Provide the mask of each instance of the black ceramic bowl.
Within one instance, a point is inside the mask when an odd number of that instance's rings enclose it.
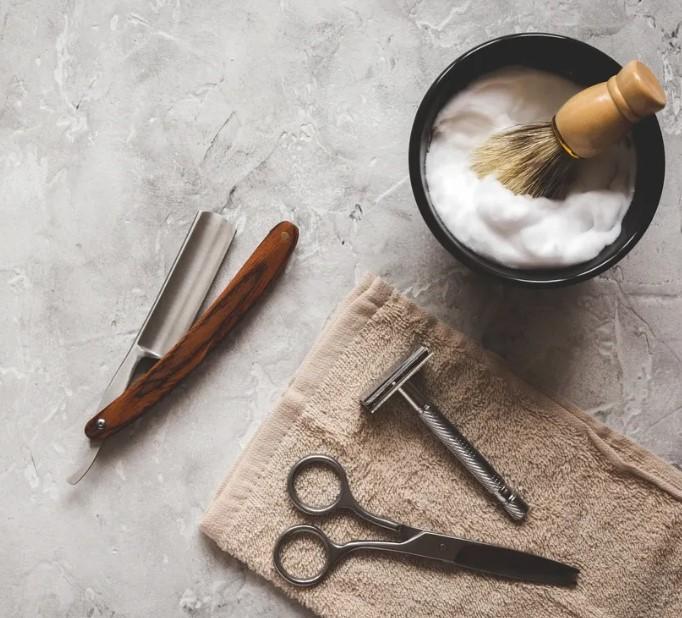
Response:
[[[425,158],[430,143],[434,118],[451,97],[485,74],[509,66],[520,65],[555,73],[586,87],[606,80],[620,69],[621,65],[604,53],[580,41],[559,35],[527,33],[501,37],[487,42],[462,55],[443,71],[426,93],[417,112],[412,129],[409,148],[409,170],[413,192],[421,213],[433,234],[452,255],[474,270],[503,281],[528,287],[543,288],[570,285],[593,277],[614,265],[632,249],[648,227],[657,208],[663,186],[665,162],[662,136],[656,117],[650,117],[637,124],[632,132],[637,164],[634,196],[624,219],[619,237],[592,260],[574,266],[537,270],[516,269],[504,266],[477,254],[458,241],[442,222],[431,202],[425,175]]]

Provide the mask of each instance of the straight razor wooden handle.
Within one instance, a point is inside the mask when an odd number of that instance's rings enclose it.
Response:
[[[88,421],[85,427],[85,435],[94,440],[102,440],[138,418],[149,408],[159,401],[196,368],[213,348],[232,330],[248,311],[262,296],[269,286],[282,272],[298,241],[298,227],[285,220],[273,228],[220,295],[200,317],[182,339],[149,370],[132,383],[121,395]]]

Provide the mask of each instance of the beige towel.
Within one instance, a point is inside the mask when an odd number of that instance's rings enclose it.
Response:
[[[353,617],[420,616],[628,617],[682,616],[682,473],[570,405],[547,398],[513,375],[497,357],[428,315],[377,278],[368,276],[339,308],[274,411],[250,443],[219,490],[202,523],[202,528],[221,548],[282,589],[293,598],[320,615]],[[282,580],[272,566],[272,547],[281,531],[293,524],[314,521],[293,510],[284,487],[290,466],[304,455],[321,452],[335,456],[345,467],[357,500],[372,511],[409,525],[533,552],[577,566],[581,571],[579,586],[571,590],[501,580],[422,561],[363,553],[351,555],[318,587],[297,590]],[[516,526],[421,424],[414,413],[397,400],[370,417],[357,404],[360,394],[419,341],[433,349],[435,355],[422,371],[424,388],[433,400],[524,496],[532,508],[527,522]],[[334,541],[376,537],[376,531],[345,517],[319,522]]]

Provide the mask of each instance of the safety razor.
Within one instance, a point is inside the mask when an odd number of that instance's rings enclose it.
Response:
[[[400,395],[418,415],[427,427],[483,487],[498,500],[507,514],[516,521],[524,521],[528,512],[528,506],[521,496],[508,485],[503,478],[486,459],[434,405],[430,403],[414,384],[412,378],[424,365],[432,355],[426,346],[420,345],[415,351],[385,374],[381,381],[361,399],[361,404],[369,413],[373,414],[396,394]]]

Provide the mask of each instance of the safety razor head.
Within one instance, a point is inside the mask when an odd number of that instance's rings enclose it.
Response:
[[[431,353],[426,346],[421,345],[407,357],[387,372],[378,383],[361,398],[360,403],[369,413],[373,414],[401,388],[412,376],[416,374],[427,361],[431,357]]]

